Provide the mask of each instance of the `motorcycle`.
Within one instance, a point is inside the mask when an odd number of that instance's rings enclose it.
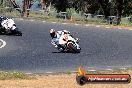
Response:
[[[80,53],[81,49],[78,43],[78,38],[74,39],[70,34],[65,34],[61,36],[59,40],[59,44],[64,46],[57,47],[59,48],[57,49],[61,52],[65,52],[76,53]]]
[[[3,22],[1,23],[0,32],[1,35],[9,35],[22,36],[22,35],[21,31],[19,31],[15,24],[15,22],[11,19],[7,19],[10,21]],[[3,25],[4,25],[4,26],[3,27]],[[6,25],[6,26],[5,27],[5,25]]]

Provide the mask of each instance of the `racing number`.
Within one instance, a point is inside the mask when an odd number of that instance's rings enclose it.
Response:
[[[68,35],[64,35],[64,41],[68,41]]]

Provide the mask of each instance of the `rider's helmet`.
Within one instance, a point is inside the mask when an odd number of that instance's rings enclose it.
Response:
[[[9,19],[7,17],[1,16],[0,17],[0,23],[3,21]]]
[[[4,20],[8,19],[8,18],[4,16],[0,16],[1,21],[2,20]]]
[[[3,16],[0,16],[0,22],[2,22],[3,18]]]
[[[56,31],[54,29],[50,29],[50,35],[52,38],[56,38]]]

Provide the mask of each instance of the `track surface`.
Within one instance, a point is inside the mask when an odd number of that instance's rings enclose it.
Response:
[[[7,42],[5,47],[0,49],[0,70],[11,71],[16,71],[29,72],[36,73],[55,72],[59,72],[76,71],[78,66],[82,65],[85,69],[90,70],[97,70],[116,69],[123,68],[132,67],[132,31],[128,30],[111,29],[92,27],[79,26],[71,25],[57,24],[49,23],[45,22],[45,23],[39,21],[35,21],[19,20],[15,20],[17,26],[20,27],[19,31],[22,31],[23,35],[22,37],[18,36],[10,36],[0,35],[0,39],[2,39]],[[66,29],[70,31],[74,36],[80,38],[80,45],[82,49],[82,52],[78,54],[66,53],[58,53],[58,50],[53,47],[50,42],[49,29],[53,28],[57,30],[62,29]]]

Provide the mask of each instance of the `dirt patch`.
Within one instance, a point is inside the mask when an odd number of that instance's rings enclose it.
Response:
[[[112,28],[125,29],[132,30],[132,26],[112,26]]]
[[[132,83],[126,84],[86,84],[82,86],[81,86],[76,83],[76,74],[57,74],[55,75],[49,74],[47,75],[33,75],[34,78],[29,80],[22,80],[24,79],[18,80],[0,80],[0,88],[132,88]],[[126,73],[131,75],[132,77],[132,71],[125,71],[120,73],[124,73],[124,74]],[[116,74],[119,73],[121,72],[116,72]]]

